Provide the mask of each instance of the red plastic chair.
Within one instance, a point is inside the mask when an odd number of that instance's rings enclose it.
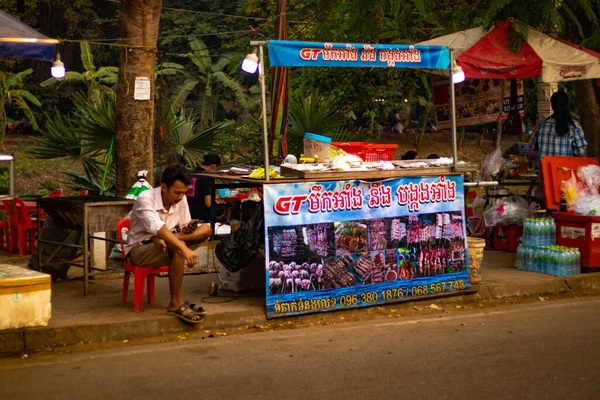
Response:
[[[125,271],[123,283],[122,301],[125,305],[127,301],[129,286],[129,281],[131,273],[133,273],[134,281],[134,312],[141,312],[143,303],[145,284],[147,281],[148,301],[149,304],[154,304],[155,275],[159,273],[169,271],[169,266],[167,265],[158,268],[154,268],[146,266],[135,266],[127,262],[124,247],[123,233],[130,231],[130,218],[125,218],[117,223],[117,234],[120,243],[123,259],[123,263]]]
[[[52,191],[48,197],[51,198],[59,197],[63,197],[64,193],[62,188],[58,188],[53,191]],[[39,216],[40,221],[44,221],[45,219],[45,214],[44,210],[40,208]]]
[[[12,255],[13,251],[18,248],[19,255],[23,256],[25,253],[26,247],[28,247],[28,253],[33,254],[35,243],[35,238],[37,227],[37,219],[31,218],[22,199],[14,198],[14,211],[10,200],[3,200],[3,204],[5,205],[5,209],[9,216],[10,224],[10,234],[8,238],[8,247],[9,255]]]
[[[7,249],[10,249],[10,225],[8,221],[0,221],[0,250],[4,250],[4,243],[6,242]]]
[[[80,192],[79,192],[78,196],[88,196],[89,192],[88,190],[84,190]]]
[[[62,188],[57,188],[59,189],[56,189],[50,193],[49,198],[58,197],[63,197],[64,193]]]

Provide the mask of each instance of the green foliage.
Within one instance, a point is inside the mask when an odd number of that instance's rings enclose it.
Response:
[[[29,75],[33,73],[33,69],[28,69],[15,74],[11,73],[0,72],[0,150],[4,151],[4,141],[7,127],[7,123],[13,121],[8,116],[7,108],[14,105],[24,113],[35,129],[39,129],[37,123],[29,104],[32,104],[39,107],[41,104],[37,97],[28,91],[22,89],[24,79]]]
[[[264,148],[263,143],[262,120],[257,118],[250,118],[248,122],[228,125],[217,134],[213,143],[213,151],[221,156],[223,161],[224,166],[236,164],[262,165],[264,161]]]
[[[192,73],[182,70],[185,80],[176,90],[171,102],[174,109],[182,108],[187,98],[192,94],[201,104],[201,111],[200,125],[204,128],[215,124],[217,108],[228,108],[227,101],[233,100],[244,108],[248,108],[248,97],[244,88],[236,79],[234,74],[238,73],[237,68],[238,63],[234,61],[235,56],[230,54],[221,56],[217,61],[213,62],[206,44],[198,38],[190,37],[189,44],[195,56],[191,60],[196,68],[196,73]],[[230,68],[233,64],[236,68]]]
[[[77,87],[86,87],[88,98],[93,101],[97,101],[101,98],[101,93],[114,93],[118,79],[119,67],[103,67],[96,69],[93,56],[88,42],[84,41],[80,43],[81,62],[85,71],[81,73],[73,71],[67,71],[64,78],[60,79],[49,78],[41,83],[42,87],[71,85]]]
[[[202,164],[204,154],[209,151],[213,150],[215,138],[223,129],[232,125],[233,121],[226,121],[218,123],[209,128],[199,132],[195,131],[198,121],[196,117],[192,115],[185,115],[183,109],[173,117],[173,128],[172,132],[173,140],[173,151],[179,156],[185,159],[186,165],[193,166],[198,166]]]

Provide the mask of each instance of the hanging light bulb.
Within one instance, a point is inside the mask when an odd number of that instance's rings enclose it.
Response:
[[[64,78],[64,77],[66,73],[64,65],[60,60],[60,55],[57,51],[56,59],[53,64],[51,68],[51,73],[52,77],[57,79]]]
[[[453,84],[457,84],[463,82],[466,78],[463,70],[462,67],[458,66],[454,60],[454,65],[452,78]]]
[[[249,53],[243,61],[241,68],[244,71],[248,73],[253,74],[257,71],[258,67],[259,60],[257,55],[256,54],[256,50],[255,50],[251,53]]]

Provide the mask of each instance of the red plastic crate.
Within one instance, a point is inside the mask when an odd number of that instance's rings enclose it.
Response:
[[[395,151],[398,146],[397,144],[375,144],[363,142],[334,142],[333,145],[347,152],[347,153],[359,156],[362,160],[371,162],[376,161],[389,161],[394,160]]]
[[[579,249],[581,257],[581,267],[596,268],[600,267],[600,217],[585,216],[564,212],[558,212],[553,214],[556,222],[556,241],[558,245],[575,248]]]
[[[504,251],[509,252],[516,252],[519,245],[522,241],[523,231],[523,227],[515,225],[509,225],[507,226],[498,226],[494,227],[493,232],[494,234],[493,245],[496,250]]]
[[[362,146],[364,145],[368,145],[370,143],[366,142],[332,142],[332,145],[346,152],[347,153],[355,155],[362,150]]]

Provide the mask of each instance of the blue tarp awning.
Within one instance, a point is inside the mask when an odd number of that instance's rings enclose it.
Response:
[[[13,58],[35,59],[46,61],[53,61],[56,54],[56,46],[60,41],[50,38],[40,33],[26,24],[0,10],[0,57]]]

